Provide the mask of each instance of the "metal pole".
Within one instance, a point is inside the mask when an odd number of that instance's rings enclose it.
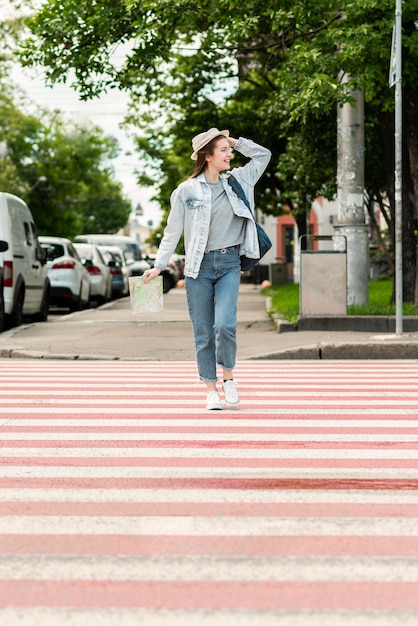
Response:
[[[396,334],[402,334],[403,330],[403,282],[402,277],[403,273],[402,266],[402,83],[402,0],[396,0],[395,29],[395,52],[396,72],[395,95],[395,282],[396,304]]]

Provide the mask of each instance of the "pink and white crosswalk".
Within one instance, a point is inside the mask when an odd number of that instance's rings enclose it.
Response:
[[[62,361],[8,359],[0,362],[0,623],[6,626],[91,625],[271,626],[329,626],[418,624],[418,362],[412,361],[240,361],[236,370],[242,409],[206,412],[204,387],[197,382],[194,362]]]

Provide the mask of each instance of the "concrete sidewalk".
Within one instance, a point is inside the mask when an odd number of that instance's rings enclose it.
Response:
[[[114,301],[101,307],[67,315],[51,311],[47,323],[28,323],[0,334],[0,358],[97,359],[148,360],[180,361],[196,359],[184,288],[176,288],[164,295],[164,309],[161,313],[137,316],[132,314],[129,298]],[[240,291],[238,314],[238,360],[259,359],[418,359],[418,332],[408,332],[398,336],[391,332],[380,332],[381,324],[377,322],[375,330],[361,331],[327,330],[305,330],[291,331],[291,326],[269,319],[266,310],[266,299],[261,295],[259,286],[242,283]]]

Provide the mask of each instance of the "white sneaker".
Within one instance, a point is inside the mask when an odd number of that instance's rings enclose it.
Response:
[[[239,408],[240,403],[240,399],[236,389],[235,380],[228,380],[223,383],[222,387],[223,387],[225,403],[228,408]]]
[[[219,410],[223,409],[219,394],[217,391],[210,391],[207,395],[207,400],[206,409],[211,410]]]

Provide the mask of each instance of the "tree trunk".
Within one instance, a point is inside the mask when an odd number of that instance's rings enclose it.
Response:
[[[289,198],[286,203],[297,225],[298,229],[298,235],[300,242],[300,248],[302,252],[308,249],[308,241],[306,235],[309,235],[308,228],[308,213],[311,207],[307,208],[307,212],[303,212],[295,206],[290,198]],[[301,239],[299,238],[304,237]]]

